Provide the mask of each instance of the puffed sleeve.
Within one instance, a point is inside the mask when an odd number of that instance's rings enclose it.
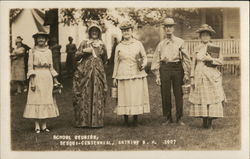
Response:
[[[55,70],[53,66],[52,53],[49,49],[49,54],[50,52],[49,56],[50,70],[52,76],[54,77],[58,76],[58,74]]]
[[[33,67],[34,63],[34,58],[33,49],[30,49],[29,51],[28,66],[27,79],[29,79],[31,75],[35,75],[35,72]]]
[[[181,44],[180,50],[182,58],[182,65],[184,70],[184,74],[189,76],[190,75],[190,71],[191,67],[190,66],[191,62],[189,53],[187,49],[186,49],[184,45],[184,41],[182,41]]]
[[[141,64],[145,67],[147,64],[147,56],[143,45],[140,41],[140,52],[143,60],[143,64]]]
[[[118,45],[115,50],[114,66],[112,78],[116,78],[119,64],[119,45]]]
[[[156,48],[155,52],[154,53],[152,62],[151,67],[152,72],[156,75],[154,76],[158,76],[159,78],[160,75],[159,71],[160,65],[160,51],[161,43],[159,43]]]

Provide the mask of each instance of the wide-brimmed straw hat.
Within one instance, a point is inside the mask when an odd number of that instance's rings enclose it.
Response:
[[[133,24],[128,20],[126,20],[122,22],[121,21],[120,28],[122,30],[133,28]]]
[[[176,25],[176,24],[173,18],[166,18],[163,23],[164,26],[171,26]]]
[[[36,38],[39,36],[44,36],[46,38],[50,37],[49,36],[49,34],[45,32],[41,32],[43,31],[39,32],[38,32],[31,37]]]
[[[206,32],[204,31],[211,33],[212,34],[216,33],[212,27],[207,24],[204,24],[202,25],[200,27],[196,32],[199,33]]]

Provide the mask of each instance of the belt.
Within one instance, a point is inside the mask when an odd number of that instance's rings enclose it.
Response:
[[[33,65],[34,68],[50,68],[52,66],[49,65],[45,65],[47,66],[43,65],[45,66],[37,65]]]
[[[178,65],[182,63],[179,61],[175,62],[171,62],[161,61],[160,64],[165,64],[174,65]]]

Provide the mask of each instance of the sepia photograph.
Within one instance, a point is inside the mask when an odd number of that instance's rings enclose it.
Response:
[[[133,158],[145,152],[143,158],[165,158],[159,154],[169,155],[175,158],[185,158],[185,152],[192,158],[199,158],[194,151],[201,152],[200,157],[214,158],[216,153],[228,158],[249,158],[249,25],[249,2],[166,2],[143,1],[105,2],[101,1],[91,2],[59,2],[54,1],[46,4],[33,2],[17,3],[1,3],[3,22],[0,27],[4,37],[1,42],[1,157],[6,158],[8,153],[13,158],[50,158],[52,153],[64,152],[77,158],[88,156],[87,152],[100,153],[98,158],[102,157],[102,153],[107,153],[113,158],[125,158],[126,154]],[[146,152],[153,152],[159,156],[151,154],[147,157]],[[83,155],[76,155],[79,151]],[[67,157],[62,154],[60,158]],[[178,154],[179,150],[184,155]]]

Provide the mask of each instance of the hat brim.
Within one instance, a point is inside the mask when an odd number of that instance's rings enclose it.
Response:
[[[213,30],[207,29],[200,29],[196,31],[196,33],[200,33],[199,34],[203,32],[208,32],[212,34],[213,34],[217,33]]]
[[[91,29],[96,28],[101,32],[102,32],[102,30],[100,26],[96,25],[90,25],[88,29],[88,33]]]
[[[126,30],[134,27],[130,26],[123,26],[119,28],[122,30]]]
[[[36,38],[39,36],[42,36],[46,38],[49,38],[49,35],[45,33],[37,33],[35,34],[31,37]]]
[[[176,23],[173,23],[169,24],[163,24],[163,26],[172,26],[176,25]]]

